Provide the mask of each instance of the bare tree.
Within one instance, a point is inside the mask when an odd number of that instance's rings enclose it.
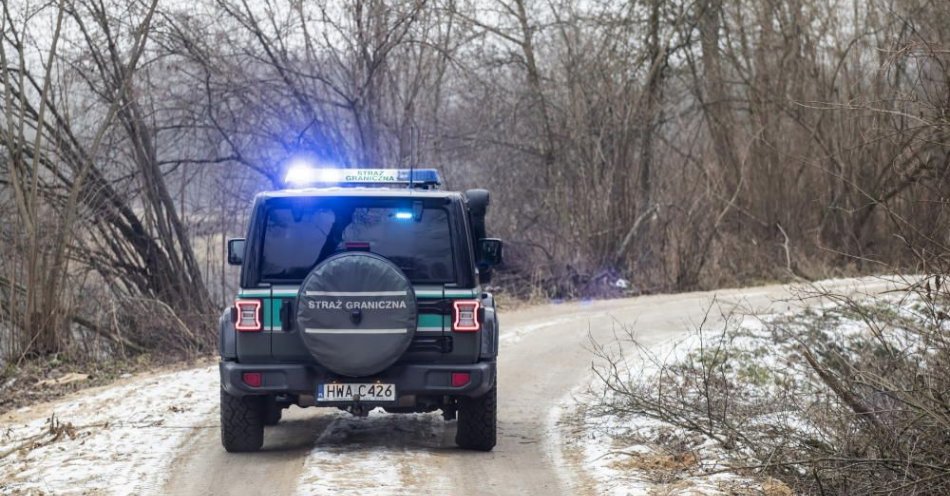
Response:
[[[259,191],[279,187],[287,163],[300,157],[344,167],[430,165],[441,168],[450,188],[487,187],[495,194],[489,229],[509,242],[508,263],[495,282],[513,293],[560,297],[625,294],[625,278],[636,292],[704,288],[764,279],[807,279],[894,266],[914,270],[920,245],[934,252],[947,230],[948,136],[950,13],[939,0],[840,2],[825,0],[604,0],[349,0],[342,2],[202,0],[188,6],[106,0],[64,0],[54,4],[4,2],[0,63],[5,67],[0,142],[0,209],[11,221],[0,230],[0,319],[19,334],[15,354],[56,352],[72,334],[107,336],[117,346],[147,348],[161,345],[139,315],[159,313],[178,330],[170,347],[179,350],[208,349],[215,305],[227,304],[235,282],[222,257],[224,238],[242,233],[245,205]],[[75,310],[86,294],[96,294],[89,314]]]

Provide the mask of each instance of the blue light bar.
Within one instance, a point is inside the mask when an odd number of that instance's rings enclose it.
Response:
[[[288,169],[285,178],[285,183],[289,186],[310,186],[320,184],[347,185],[410,185],[428,188],[442,184],[438,172],[434,169],[356,169],[314,168],[295,166]]]
[[[410,174],[411,173],[413,183],[440,185],[441,181],[440,177],[436,169],[400,169],[400,176],[404,182],[409,182]]]
[[[394,215],[396,219],[403,220],[408,220],[413,219],[413,214],[412,212],[404,211],[397,211]]]

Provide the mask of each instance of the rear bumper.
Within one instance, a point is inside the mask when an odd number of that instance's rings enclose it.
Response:
[[[314,394],[318,384],[331,382],[348,383],[393,383],[399,395],[450,396],[478,397],[488,392],[496,381],[496,364],[493,360],[470,364],[424,364],[396,365],[375,376],[359,378],[341,377],[319,367],[302,364],[247,364],[223,360],[219,365],[222,386],[229,394],[237,396],[273,394]],[[243,372],[261,372],[262,384],[258,387],[249,386],[242,379]],[[451,386],[451,373],[466,372],[470,374],[470,380],[465,386],[455,387]]]

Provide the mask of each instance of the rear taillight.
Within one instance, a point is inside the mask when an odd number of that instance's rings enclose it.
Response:
[[[451,383],[452,387],[462,387],[468,384],[471,380],[470,373],[466,372],[452,372],[451,375]]]
[[[244,372],[242,375],[242,379],[245,384],[252,387],[260,387],[262,384],[262,373],[258,372]]]
[[[457,332],[475,332],[480,330],[480,324],[478,320],[478,310],[480,305],[478,301],[474,300],[454,301],[454,315],[453,330]]]
[[[249,332],[262,331],[261,318],[261,300],[238,300],[235,302],[236,316],[235,329],[238,331]]]

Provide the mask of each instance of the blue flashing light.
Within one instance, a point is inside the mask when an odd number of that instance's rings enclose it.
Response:
[[[283,181],[288,185],[296,186],[310,184],[318,181],[318,170],[306,164],[295,162],[288,168]]]
[[[394,217],[399,220],[409,220],[413,219],[413,214],[412,212],[402,211],[399,211],[395,212]]]
[[[399,176],[400,182],[404,182],[409,183],[411,173],[412,183],[429,184],[437,185],[442,183],[437,170],[433,169],[399,169]]]

